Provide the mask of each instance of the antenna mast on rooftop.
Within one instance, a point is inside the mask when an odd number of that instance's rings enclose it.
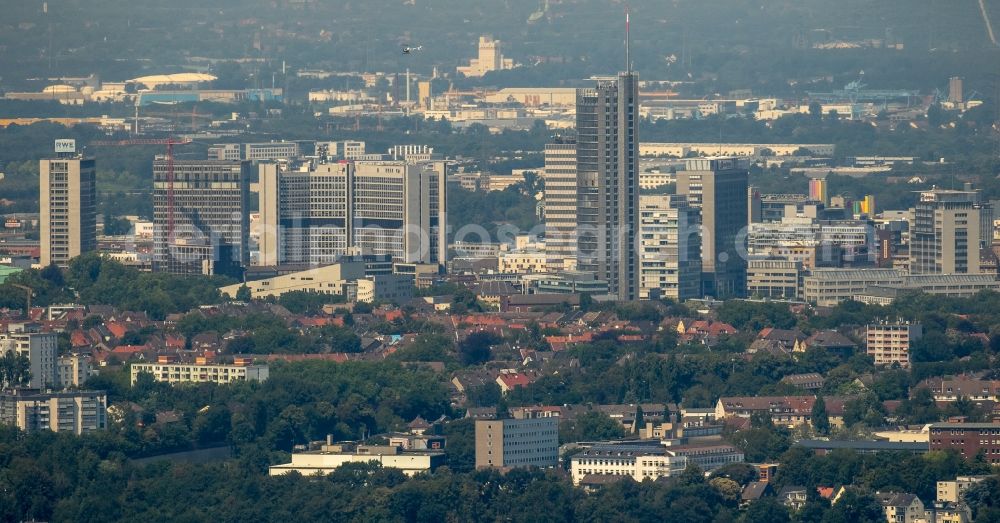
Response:
[[[630,8],[626,5],[625,16],[625,43],[626,65],[626,71],[631,74],[632,71],[632,64],[630,56]]]

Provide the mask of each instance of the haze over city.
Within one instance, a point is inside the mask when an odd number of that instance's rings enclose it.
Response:
[[[0,521],[577,521],[977,523],[1000,521],[1000,59],[998,0],[490,0],[255,0],[177,1],[31,0],[3,5],[0,36]]]

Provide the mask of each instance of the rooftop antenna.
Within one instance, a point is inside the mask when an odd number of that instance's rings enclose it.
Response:
[[[631,74],[632,70],[632,63],[630,57],[630,8],[626,5],[625,16],[625,40],[626,62],[626,71]]]

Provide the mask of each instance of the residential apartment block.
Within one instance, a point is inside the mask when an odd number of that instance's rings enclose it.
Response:
[[[577,250],[576,236],[578,227],[577,216],[577,149],[575,141],[564,140],[554,143],[547,144],[545,148],[545,186],[544,190],[545,212],[544,216],[547,262],[548,267],[558,268],[575,265]]]
[[[26,432],[42,430],[50,430],[54,432],[69,432],[77,435],[107,428],[107,399],[104,391],[42,392],[31,389],[14,389],[0,394],[0,423],[16,426]]]
[[[972,486],[988,478],[990,476],[958,476],[955,480],[937,481],[936,500],[941,503],[957,503],[961,501],[964,493]]]
[[[905,369],[910,366],[910,355],[909,351],[911,343],[922,337],[922,327],[919,323],[903,322],[882,322],[866,326],[867,353],[874,358],[876,365],[887,365],[898,364]]]
[[[178,363],[175,358],[168,356],[161,356],[156,363],[136,363],[131,365],[131,383],[135,385],[141,373],[148,373],[157,381],[171,383],[197,383],[208,382],[220,384],[232,383],[239,381],[266,381],[270,372],[267,365],[254,365],[251,358],[245,357],[236,357],[233,364],[211,363],[201,358],[194,363]]]
[[[0,356],[11,351],[26,358],[30,364],[30,382],[26,385],[31,388],[43,390],[47,389],[60,388],[59,376],[57,372],[58,356],[58,336],[55,332],[45,333],[39,332],[37,326],[30,324],[9,324],[6,332],[0,333]]]
[[[678,195],[662,195],[658,196],[641,196],[639,205],[640,223],[640,278],[639,299],[669,298],[675,300],[685,300],[700,297],[702,264],[701,245],[701,215],[699,210],[689,205],[686,197]]]

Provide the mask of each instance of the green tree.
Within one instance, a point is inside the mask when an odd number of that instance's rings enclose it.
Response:
[[[242,302],[250,302],[252,299],[252,293],[248,286],[244,284],[240,286],[235,295],[235,300]]]
[[[814,430],[820,434],[828,434],[830,430],[830,422],[825,403],[825,401],[822,395],[817,395],[811,413],[811,420]]]
[[[0,357],[0,380],[1,388],[12,387],[18,387],[26,385],[30,383],[31,377],[30,369],[31,365],[27,356],[23,354],[19,354],[12,350],[9,350]]]
[[[582,441],[599,441],[620,438],[624,436],[624,429],[621,424],[602,412],[590,411],[577,416],[574,420],[562,421],[559,426],[560,443],[570,443]]]
[[[849,488],[841,497],[825,514],[822,520],[823,523],[883,523],[885,519],[885,514],[877,499],[872,495]]]
[[[775,498],[771,497],[764,497],[752,503],[739,521],[742,523],[783,523],[791,521],[787,508]]]
[[[468,336],[458,344],[458,352],[461,362],[466,365],[477,365],[489,361],[491,354],[491,346],[500,342],[502,340],[497,336],[488,332],[477,332]]]

